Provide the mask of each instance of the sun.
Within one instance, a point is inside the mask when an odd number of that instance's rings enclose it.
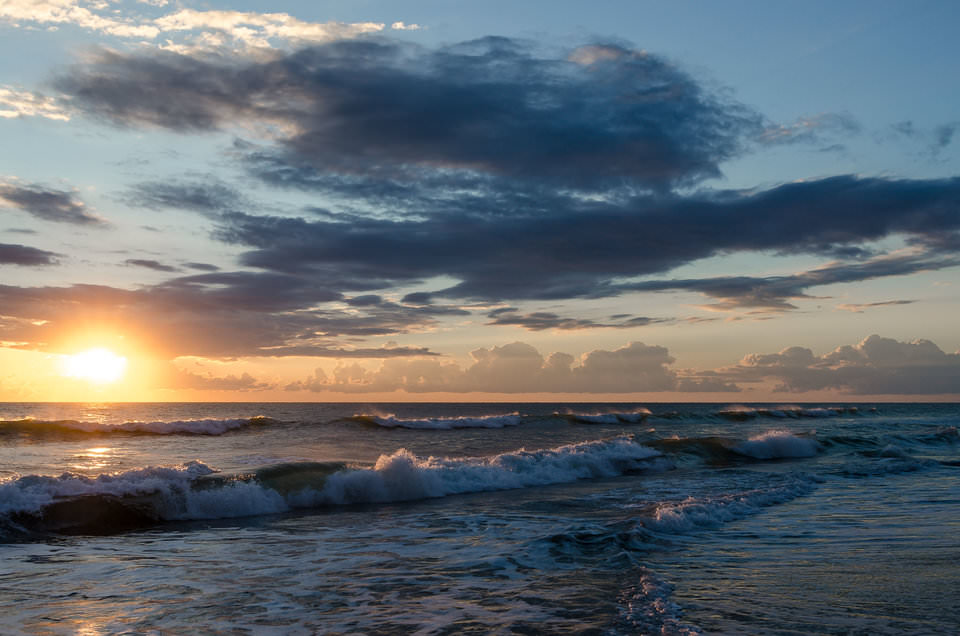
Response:
[[[127,364],[127,359],[103,348],[96,348],[71,355],[65,356],[62,363],[62,374],[67,377],[76,378],[99,384],[106,384],[116,382],[124,376]]]

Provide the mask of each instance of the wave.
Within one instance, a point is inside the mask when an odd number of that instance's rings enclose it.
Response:
[[[800,437],[787,431],[775,430],[756,435],[730,449],[734,452],[755,459],[767,460],[772,459],[814,457],[818,452],[821,446],[816,440],[808,437]]]
[[[648,518],[641,521],[644,527],[655,532],[671,534],[685,534],[696,530],[715,528],[725,523],[745,518],[757,513],[763,508],[793,500],[813,491],[820,480],[810,475],[795,475],[782,484],[734,493],[701,498],[689,497],[685,500],[658,504],[654,513]]]
[[[32,435],[89,436],[119,434],[134,435],[221,435],[228,432],[249,427],[263,426],[275,423],[277,421],[262,415],[249,418],[225,419],[205,419],[162,421],[133,421],[115,424],[92,421],[66,420],[49,421],[26,418],[18,420],[0,421],[0,434]]]
[[[653,413],[648,409],[642,407],[628,411],[601,410],[585,411],[576,411],[568,409],[554,412],[554,416],[561,417],[576,422],[592,424],[605,424],[638,423],[642,422]]]
[[[759,407],[737,405],[728,407],[717,411],[713,414],[724,419],[739,420],[746,420],[760,417],[777,418],[823,418],[844,415],[854,415],[862,413],[860,407],[850,406],[801,407],[797,406]],[[877,408],[871,408],[867,411],[873,413],[877,412]]]
[[[476,416],[472,417],[465,416],[445,418],[400,418],[392,414],[386,415],[378,415],[358,414],[346,419],[350,421],[366,424],[371,424],[387,428],[399,428],[437,430],[445,430],[465,428],[501,428],[509,426],[516,426],[522,423],[524,416],[517,412],[501,415]]]
[[[746,441],[716,436],[683,438],[679,437],[648,440],[644,444],[667,453],[692,455],[713,465],[729,463],[746,459],[755,460],[768,460],[811,457],[817,455],[822,446],[815,438],[800,436],[781,430],[771,430],[752,437]]]
[[[607,477],[648,470],[667,470],[674,466],[658,452],[625,437],[529,451],[523,449],[493,456],[469,458],[418,457],[404,449],[380,457],[372,468],[349,467],[341,463],[304,462],[280,464],[242,473],[219,473],[198,460],[176,467],[154,467],[90,477],[66,472],[58,477],[30,475],[0,484],[0,525],[13,534],[38,532],[103,534],[150,526],[163,521],[227,518],[279,513],[299,508],[314,508],[347,504],[397,502],[475,492],[494,491],[573,482],[581,479]]]
[[[889,444],[881,449],[872,451],[868,450],[858,453],[863,459],[854,459],[846,462],[839,468],[838,473],[846,477],[870,477],[911,472],[944,464],[933,460],[915,458],[900,446],[893,444]]]

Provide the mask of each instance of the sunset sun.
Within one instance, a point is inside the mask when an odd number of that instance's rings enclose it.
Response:
[[[127,365],[127,359],[109,350],[101,348],[95,348],[75,354],[63,357],[62,374],[67,377],[80,379],[99,384],[108,384],[120,380],[124,375]]]

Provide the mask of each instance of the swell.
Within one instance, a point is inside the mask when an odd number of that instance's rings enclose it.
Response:
[[[35,437],[80,437],[114,435],[205,435],[216,436],[241,429],[267,426],[278,422],[263,415],[248,418],[176,420],[168,421],[131,421],[118,424],[114,424],[92,421],[70,420],[38,420],[30,418],[0,421],[0,436]]]
[[[642,471],[671,469],[673,465],[658,452],[626,437],[528,451],[524,449],[491,456],[466,458],[418,457],[404,449],[380,457],[373,467],[352,467],[336,462],[308,462],[280,464],[240,473],[220,473],[197,461],[174,467],[154,467],[90,477],[66,472],[58,477],[30,475],[0,484],[0,527],[9,535],[30,535],[36,533],[62,533],[105,534],[167,521],[226,518],[280,513],[294,509],[404,501],[475,492],[504,490],[573,482],[582,479],[612,477]]]

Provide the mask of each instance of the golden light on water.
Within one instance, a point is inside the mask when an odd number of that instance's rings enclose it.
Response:
[[[123,378],[127,365],[127,359],[103,348],[96,348],[63,357],[61,373],[67,377],[80,379],[99,384],[107,384],[115,382]]]

